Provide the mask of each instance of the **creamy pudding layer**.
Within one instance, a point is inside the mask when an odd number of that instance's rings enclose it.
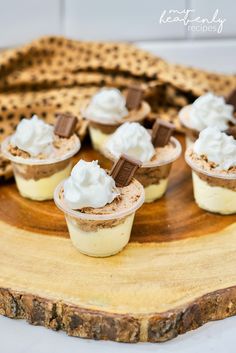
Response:
[[[48,174],[49,170],[47,170],[51,165],[41,166],[37,166],[40,176],[34,174],[32,178],[25,178],[25,176],[20,175],[16,169],[16,164],[13,164],[13,168],[14,170],[16,183],[18,188],[21,195],[28,198],[39,201],[45,200],[49,200],[53,198],[54,191],[56,187],[62,180],[67,178],[70,174],[72,166],[72,160],[66,160],[65,168],[61,169],[54,169]],[[46,175],[43,176],[40,168],[44,168],[46,166]],[[22,168],[27,167],[24,165],[22,165]],[[25,175],[29,176],[26,171]],[[33,174],[34,172],[33,168],[32,170]]]
[[[122,250],[127,244],[129,240],[134,218],[134,212],[132,214],[122,219],[117,222],[112,223],[114,224],[109,223],[109,226],[103,226],[99,229],[89,230],[84,230],[83,227],[79,226],[80,229],[78,233],[78,224],[74,221],[76,220],[66,216],[67,225],[70,233],[71,240],[74,246],[78,248],[83,254],[95,257],[105,257],[114,255]],[[104,222],[105,225],[108,222]]]
[[[194,143],[193,148],[189,148],[186,152],[186,160],[192,169],[194,196],[197,204],[202,208],[211,212],[223,214],[231,214],[236,213],[236,142],[233,137],[221,132],[216,128],[209,127],[203,130],[200,134],[198,140]]]
[[[194,196],[197,203],[200,207],[211,212],[223,214],[232,214],[236,212],[236,182],[234,179],[234,190],[221,183],[216,182],[217,178],[208,178],[207,181],[202,178],[202,174],[193,171],[192,173],[194,189]]]
[[[129,186],[117,187],[114,178],[98,165],[97,161],[88,162],[80,160],[73,169],[69,178],[57,186],[54,195],[55,204],[64,212],[70,235],[73,244],[81,252],[87,255],[97,257],[104,257],[114,255],[123,249],[127,244],[129,240],[133,223],[135,212],[142,204],[144,200],[144,194],[142,185],[136,180],[132,179],[130,183],[128,178],[121,182],[123,176],[127,177],[127,169],[116,169],[115,175],[121,177],[119,185],[124,185],[129,182]],[[122,168],[122,164],[116,164],[115,168]],[[131,163],[130,160],[123,161],[126,165]]]

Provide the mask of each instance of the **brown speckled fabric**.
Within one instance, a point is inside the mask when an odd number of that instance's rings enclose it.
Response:
[[[158,115],[162,118],[173,122],[179,129],[177,115],[179,108],[191,102],[198,96],[208,91],[212,91],[220,95],[227,95],[236,85],[236,76],[219,75],[177,65],[170,64],[161,59],[131,45],[122,43],[82,42],[66,39],[62,37],[43,37],[32,42],[28,45],[1,53],[0,58],[0,140],[14,131],[18,121],[24,117],[31,117],[34,113],[49,122],[53,122],[55,115],[59,112],[69,112],[79,117],[78,133],[81,138],[85,137],[87,124],[81,117],[81,109],[85,106],[89,99],[100,87],[107,86],[116,87],[125,91],[130,84],[141,84],[145,90],[145,97],[151,105],[152,111],[149,118],[150,122]],[[10,169],[8,163],[0,156],[0,176],[10,176]]]

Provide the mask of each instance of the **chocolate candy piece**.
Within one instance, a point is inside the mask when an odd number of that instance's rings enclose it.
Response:
[[[143,95],[143,91],[141,87],[137,86],[132,86],[130,87],[129,87],[126,100],[126,107],[130,110],[136,109],[139,108],[140,105],[142,100]]]
[[[175,128],[173,124],[163,121],[162,121],[158,119],[155,123],[152,130],[152,142],[155,148],[156,147],[163,147],[168,144],[168,143],[173,132]]]
[[[233,126],[229,128],[224,132],[228,135],[230,135],[234,137],[235,140],[236,138],[236,126]]]
[[[54,133],[59,136],[61,137],[68,138],[74,133],[77,122],[77,117],[73,116],[69,114],[58,114],[56,123],[54,129]]]
[[[118,161],[114,164],[110,173],[110,176],[115,180],[116,186],[121,187],[128,186],[131,181],[135,173],[139,167],[141,167],[142,163],[138,160],[136,160],[124,154],[122,155],[121,155]]]
[[[226,103],[229,104],[233,105],[234,109],[235,112],[236,110],[236,89],[234,89],[229,95],[226,99]]]

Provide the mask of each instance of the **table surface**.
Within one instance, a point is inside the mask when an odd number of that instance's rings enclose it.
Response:
[[[213,322],[207,324],[198,329],[179,336],[175,339],[164,343],[156,344],[147,343],[129,344],[99,341],[95,341],[69,337],[64,332],[54,332],[45,328],[32,326],[22,320],[13,320],[0,316],[0,352],[7,353],[58,353],[77,352],[81,351],[86,352],[91,352],[96,350],[96,353],[103,352],[103,353],[110,352],[128,353],[151,352],[158,350],[159,353],[179,352],[184,353],[198,353],[201,351],[207,352],[222,353],[224,350],[228,353],[235,353],[236,339],[236,317],[232,317],[221,321]],[[227,60],[227,65],[221,64],[221,71],[230,72]],[[184,62],[184,53],[181,49],[181,57],[179,61]],[[206,62],[206,69],[209,68],[209,63]],[[235,57],[231,57],[232,62]],[[152,50],[155,52],[156,47]],[[162,52],[162,48],[158,48]]]
[[[68,337],[65,333],[52,331],[43,327],[30,325],[22,320],[14,320],[0,316],[0,351],[3,353],[71,353],[77,352],[128,353],[150,352],[167,353],[197,353],[201,352],[208,353],[212,352],[217,353],[227,352],[228,353],[235,353],[236,339],[236,317],[232,317],[224,320],[209,323],[194,331],[191,331],[172,340],[164,343],[155,344],[147,343],[128,344],[103,341],[94,341],[72,337]]]

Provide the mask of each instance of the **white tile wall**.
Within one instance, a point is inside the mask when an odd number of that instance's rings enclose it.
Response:
[[[173,41],[152,42],[139,42],[138,45],[142,48],[173,63],[183,64],[185,65],[192,66],[211,71],[230,74],[236,72],[236,66],[235,62],[236,54],[236,41],[226,39],[224,40],[208,40],[186,41],[178,41],[177,43]]]
[[[73,38],[95,40],[127,40],[132,41],[145,40],[172,40],[174,39],[183,40],[203,38],[236,38],[236,26],[235,22],[236,4],[236,0],[216,0],[212,1],[202,0],[0,0],[0,47],[12,46],[23,43],[31,39],[44,34],[63,34]],[[207,30],[208,32],[188,30],[188,27],[176,22],[163,24],[158,23],[163,10],[167,11],[172,10],[194,9],[191,19],[197,16],[204,18],[211,19],[216,9],[219,9],[218,18],[224,18],[223,30],[221,34]],[[177,17],[172,14],[172,18]]]
[[[91,0],[65,0],[65,34],[70,37],[88,39],[103,40],[142,40],[176,38],[180,39],[185,37],[185,27],[180,23],[171,23],[167,25],[160,25],[159,22],[160,15],[166,8],[170,9],[175,8],[185,8],[185,0],[171,0],[167,1],[147,0],[101,0],[97,1]]]
[[[60,0],[0,0],[0,47],[4,47],[17,45],[33,39],[38,36],[46,34],[59,34],[61,31],[61,15],[60,10],[61,4]]]
[[[188,64],[214,70],[228,72],[235,72],[236,42],[236,26],[235,22],[236,0],[216,0],[212,1],[202,0],[0,0],[0,48],[18,45],[44,34],[60,34],[77,39],[92,40],[125,40],[139,42],[141,46],[173,62]],[[221,35],[215,32],[190,31],[183,23],[172,23],[160,24],[159,20],[163,10],[172,10],[195,9],[191,19],[197,16],[210,19],[217,8],[219,9],[218,17],[226,18]],[[172,19],[177,16],[172,14]]]

